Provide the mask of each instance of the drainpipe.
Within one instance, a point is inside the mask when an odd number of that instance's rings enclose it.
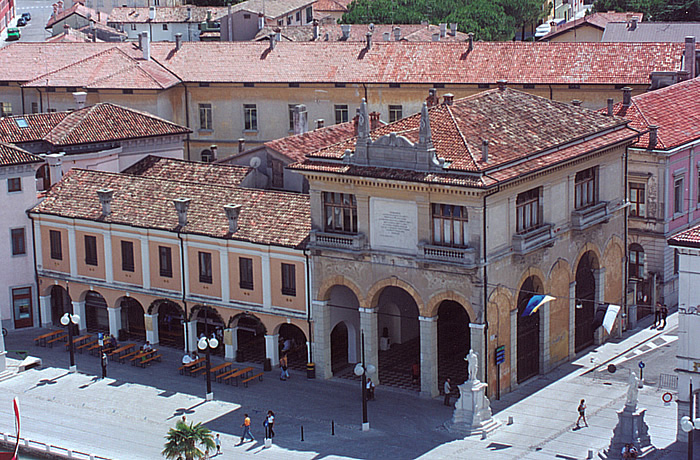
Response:
[[[484,353],[484,383],[488,384],[488,374],[489,364],[488,357],[489,343],[488,332],[489,328],[488,317],[488,281],[487,258],[487,198],[492,195],[500,191],[500,185],[498,185],[496,189],[483,195],[482,230],[483,252],[482,256],[483,270],[483,283],[484,287],[483,291],[484,313],[484,338],[485,342]],[[497,379],[501,378],[497,375]],[[485,176],[489,177],[486,173]]]
[[[36,236],[35,233],[35,229],[34,220],[29,210],[25,211],[31,222],[32,230],[32,244],[34,263],[34,276],[37,290],[36,295],[38,301],[40,296],[39,289],[39,282],[37,264],[37,258],[35,240]],[[37,308],[38,315],[37,315],[39,327],[42,325],[41,308]]]
[[[22,113],[23,115],[26,114],[25,109],[25,102],[24,93],[24,89],[23,87],[19,87],[21,88],[21,93],[22,109]]]
[[[184,242],[180,230],[178,230],[177,235],[180,241],[180,245],[181,253],[180,251],[181,272],[182,300],[185,312],[184,317],[185,323],[187,322],[188,318],[186,295],[185,269],[184,256]],[[184,332],[185,350],[189,354],[188,329],[184,323],[183,326]]]
[[[185,117],[186,127],[190,130],[189,107],[189,95],[187,85],[183,82],[183,86],[185,90],[185,104],[184,102],[185,110]],[[186,142],[186,158],[189,162],[191,160],[190,153],[190,139],[191,133],[187,133]]]
[[[307,307],[307,319],[309,339],[308,356],[308,362],[313,363],[312,340],[312,331],[311,308],[311,289],[310,266],[310,259],[306,249],[304,249],[303,253],[306,260],[306,277],[307,291],[306,295]]]
[[[623,265],[624,287],[623,297],[622,301],[623,305],[623,310],[627,318],[627,325],[629,325],[629,317],[627,300],[628,296],[629,281],[628,268],[628,220],[629,206],[624,206],[624,232]],[[627,146],[623,157],[624,159],[624,177],[623,181],[624,187],[623,196],[626,204],[628,204],[628,168],[629,146]],[[652,287],[655,291],[656,286]]]

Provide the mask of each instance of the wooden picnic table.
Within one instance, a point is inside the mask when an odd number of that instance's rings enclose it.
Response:
[[[37,342],[37,345],[46,347],[45,346],[47,341],[55,336],[64,332],[63,330],[55,330],[41,335],[35,338],[34,341]]]
[[[190,372],[195,369],[207,359],[205,358],[200,358],[187,364],[182,365],[179,369],[182,373],[189,375]]]
[[[129,360],[132,365],[136,365],[141,358],[147,359],[157,353],[157,349],[153,349],[146,351],[140,350],[123,356],[119,359],[130,357]]]
[[[82,336],[73,338],[73,346],[82,344],[82,342],[88,341],[92,336],[91,334],[87,334]],[[66,347],[67,349],[69,345],[67,342]]]
[[[77,349],[81,354],[84,348],[89,350],[94,346],[99,347],[99,340],[96,339],[92,341],[87,341],[78,346]]]
[[[238,377],[242,377],[241,376],[245,378],[249,372],[253,371],[255,369],[252,367],[246,367],[226,377],[229,380],[233,379],[236,383],[236,386],[238,386]]]
[[[210,370],[211,374],[215,375],[220,371],[227,369],[233,364],[229,362],[225,362],[221,364],[216,366]]]
[[[132,343],[130,343],[117,348],[108,353],[108,356],[113,360],[120,357],[121,354],[124,353],[126,354],[130,350],[136,346],[136,344]]]

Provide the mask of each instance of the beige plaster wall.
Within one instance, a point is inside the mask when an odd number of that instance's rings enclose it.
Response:
[[[143,285],[143,276],[141,250],[141,243],[139,239],[114,236],[112,238],[112,249],[113,275],[114,281],[130,284],[139,285]],[[134,271],[132,272],[122,271],[122,262],[121,241],[129,241],[133,243],[134,257]]]
[[[193,294],[198,294],[212,297],[221,298],[221,282],[220,255],[218,250],[206,249],[191,247],[187,247],[188,257],[189,292]],[[206,252],[211,254],[212,266],[212,284],[200,282],[199,271],[199,252]]]
[[[104,242],[104,237],[100,234],[75,230],[76,238],[77,270],[79,275],[94,278],[105,279],[105,265]],[[85,236],[93,236],[96,238],[97,256],[97,265],[87,265],[85,257]]]
[[[68,242],[68,231],[65,229],[54,227],[49,226],[51,225],[42,225],[41,228],[42,254],[42,261],[43,269],[57,272],[70,273],[70,254]],[[51,230],[59,231],[61,236],[62,260],[56,260],[51,258],[50,234]]]
[[[231,252],[228,254],[229,266],[229,281],[230,299],[250,303],[259,304],[263,303],[262,263],[261,256],[247,255],[249,254],[241,255]],[[253,290],[240,288],[240,270],[239,257],[246,257],[252,259],[253,267]]]
[[[271,299],[272,306],[280,307],[303,311],[306,310],[305,282],[306,274],[304,268],[304,264],[301,262],[275,258],[270,256],[270,277]],[[282,292],[282,263],[295,265],[296,296],[284,295]]]
[[[176,243],[166,243],[151,241],[149,244],[149,262],[152,287],[174,291],[181,291],[182,288],[181,277],[180,246]],[[160,276],[159,253],[159,246],[166,246],[171,248],[172,264],[172,278],[164,277]]]

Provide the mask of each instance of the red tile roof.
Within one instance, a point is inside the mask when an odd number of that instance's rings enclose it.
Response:
[[[4,143],[0,143],[0,166],[10,166],[23,164],[43,162],[44,160],[38,156],[28,152],[16,146]]]
[[[345,140],[355,134],[354,122],[350,122],[333,125],[307,132],[303,134],[291,136],[267,142],[263,145],[289,158],[293,161],[302,161],[307,153],[327,147],[331,145]]]
[[[56,15],[52,15],[49,19],[45,27],[48,29],[53,27],[57,23],[75,14],[82,17],[87,20],[88,19],[101,23],[106,23],[107,15],[86,6],[81,3],[75,3],[72,7],[64,10]]]
[[[631,106],[625,109],[620,102],[614,106],[614,114],[630,121],[630,126],[641,131],[647,131],[650,125],[658,126],[656,150],[667,150],[675,148],[684,144],[700,140],[700,77],[672,85],[668,87],[631,97]],[[649,134],[643,134],[636,145],[645,149],[649,144]]]
[[[139,23],[200,23],[207,20],[209,11],[211,14],[211,19],[216,21],[227,14],[227,7],[218,7],[185,5],[177,6],[159,7],[155,8],[155,19],[151,21],[149,18],[149,7],[121,7],[113,8],[109,15],[108,23],[122,24]]]
[[[143,177],[167,179],[185,182],[212,184],[233,187],[238,186],[253,169],[249,167],[234,165],[211,164],[166,158],[149,155],[122,172]]]
[[[430,126],[437,157],[445,160],[444,173],[408,171],[399,169],[363,167],[339,163],[347,150],[355,151],[355,137],[314,152],[309,152],[307,160],[290,166],[291,169],[330,172],[355,175],[369,174],[379,178],[455,184],[465,186],[486,186],[565,161],[607,146],[632,142],[638,132],[625,127],[624,120],[581,108],[506,88],[505,90],[491,90],[455,101],[453,105],[440,105],[429,109]],[[420,113],[371,131],[372,140],[395,133],[416,144],[419,136]],[[483,161],[481,150],[483,140],[489,140],[488,161]]]
[[[373,26],[373,41],[384,41],[384,34],[389,33],[390,41],[395,41],[394,28],[400,28],[400,41],[414,41],[427,42],[432,41],[433,34],[440,33],[440,27],[436,25],[406,24],[378,24]],[[347,39],[343,39],[341,24],[319,24],[319,35],[316,41],[366,41],[366,34],[371,30],[368,25],[359,24],[351,25],[350,32]],[[313,41],[313,25],[299,25],[295,26],[266,26],[256,34],[255,40],[261,40],[268,39],[269,35],[279,30],[283,40],[292,41]],[[446,36],[439,39],[443,41],[459,41],[464,42],[467,38],[467,34],[458,31],[455,36],[450,35],[448,26]]]
[[[178,198],[190,198],[187,223],[182,232],[263,244],[297,248],[305,245],[310,229],[310,211],[308,195],[226,186],[196,181],[192,182],[79,169],[72,169],[47,194],[45,200],[32,209],[33,213],[55,215],[70,218],[83,219],[167,231],[178,231],[178,217],[172,200]],[[231,236],[224,206],[230,204],[243,206],[238,220],[239,230]],[[110,215],[102,217],[101,206],[96,191],[105,188],[114,189]]]
[[[45,42],[90,42],[91,40],[88,34],[78,30],[70,28],[65,28],[63,33],[58,34],[47,38]],[[97,41],[103,41],[98,39]]]
[[[594,27],[603,31],[609,22],[626,22],[629,17],[637,17],[640,23],[642,21],[643,13],[619,12],[609,11],[611,12],[599,12],[591,14],[575,20],[569,21],[557,27],[551,32],[540,39],[543,40],[547,40],[566,32],[580,27],[589,25]]]
[[[668,243],[673,246],[689,247],[694,248],[700,248],[700,225],[698,225],[671,237],[668,241]]]
[[[348,6],[351,2],[351,0],[317,0],[313,5],[314,11],[321,13],[334,12],[340,12],[344,13],[348,11]]]
[[[72,145],[169,135],[185,134],[191,132],[189,129],[147,113],[109,103],[100,103],[77,111],[31,114],[0,118],[0,141],[4,142],[19,143],[43,140],[56,146]],[[27,128],[19,127],[18,120],[26,120]]]

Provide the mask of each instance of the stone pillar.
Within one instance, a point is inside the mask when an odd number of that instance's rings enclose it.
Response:
[[[604,302],[605,286],[605,268],[601,268],[593,272],[595,280],[595,309],[602,308]],[[604,328],[600,327],[594,332],[594,343],[598,345],[602,344],[604,340]]]
[[[367,308],[359,308],[360,316],[360,325],[361,329],[364,333],[365,363],[367,365],[373,365],[377,370],[379,369],[378,356],[379,341],[377,317],[377,309]],[[379,377],[379,371],[373,378],[373,380],[377,385],[381,383]],[[363,340],[361,336],[359,340]]]
[[[196,334],[196,329],[197,321],[190,321],[184,323],[183,328],[184,326],[185,337],[187,342],[186,345],[186,350],[189,350],[191,352],[198,350],[197,346],[198,338]]]
[[[279,363],[279,337],[278,333],[273,335],[265,335],[266,358],[269,358],[273,367]]]
[[[226,328],[223,332],[224,335],[223,338],[225,354],[225,359],[231,361],[235,360],[235,348],[233,339],[234,335],[234,329],[230,328]]]
[[[512,389],[517,386],[517,320],[517,308],[510,312],[510,356],[508,357],[511,369],[510,376],[510,388]]]
[[[427,398],[431,398],[439,395],[438,374],[437,332],[437,316],[433,317],[427,317],[419,316],[420,334],[420,361],[421,383],[421,396]]]
[[[234,360],[238,360],[238,327],[233,327],[235,328],[231,328],[231,342],[232,352]]]
[[[159,343],[158,318],[158,313],[152,315],[146,314],[144,316],[144,321],[146,332],[146,340],[150,342],[153,346],[154,345]]]
[[[107,308],[109,320],[109,330],[111,335],[118,338],[119,331],[122,327],[121,316],[121,307],[115,307],[113,308]]]
[[[576,304],[575,294],[576,290],[576,281],[570,283],[569,288],[569,317],[568,350],[569,359],[572,360],[575,356],[575,326]]]
[[[50,327],[53,321],[51,309],[51,295],[46,296],[39,296],[40,314],[42,323],[40,327]]]
[[[332,378],[330,344],[330,335],[331,331],[330,324],[330,313],[327,306],[327,301],[322,301],[314,300],[312,303],[312,314],[314,330],[313,355],[316,362],[315,363],[317,378],[324,379]]]
[[[87,331],[86,324],[86,316],[85,301],[72,301],[72,305],[73,313],[79,315],[80,320],[79,321],[79,328],[81,335]]]
[[[550,354],[550,323],[551,301],[541,306],[539,310],[540,316],[540,345],[541,343],[540,352],[540,364],[541,362],[540,373],[543,374],[549,372],[551,369]]]
[[[477,353],[479,360],[477,374],[477,379],[483,382],[486,382],[486,354],[485,325],[477,323],[469,323],[470,331],[470,338],[471,348]],[[463,358],[468,354],[469,350],[465,350]],[[464,360],[464,366],[467,367],[467,362]]]

